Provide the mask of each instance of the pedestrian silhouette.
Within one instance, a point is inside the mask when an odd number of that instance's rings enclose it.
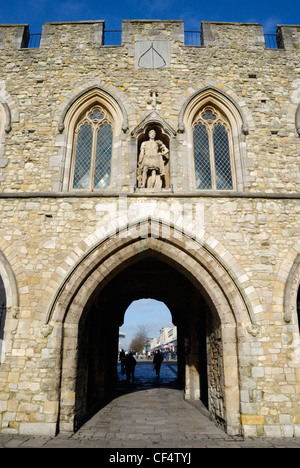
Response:
[[[134,383],[134,377],[135,371],[136,361],[132,353],[128,353],[126,356],[125,361],[125,365],[127,382],[130,383],[130,379],[132,378],[132,383]]]
[[[153,368],[156,372],[156,374],[159,378],[160,377],[160,373],[161,365],[164,359],[162,353],[160,353],[157,349],[155,356],[154,354],[153,364]]]
[[[122,349],[120,353],[121,370],[123,376],[124,375],[126,371],[125,370],[125,359],[126,357],[124,349]]]

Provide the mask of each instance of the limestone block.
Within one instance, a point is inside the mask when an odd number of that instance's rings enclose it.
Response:
[[[56,435],[56,425],[57,424],[53,423],[21,422],[20,425],[19,433],[22,435],[42,436],[47,436],[52,437]]]

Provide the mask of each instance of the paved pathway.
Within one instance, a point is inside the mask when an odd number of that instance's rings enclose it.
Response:
[[[174,367],[166,363],[163,367],[160,381],[153,375],[151,366],[137,366],[136,375],[136,384],[128,386],[121,381],[118,391],[118,396],[92,418],[74,435],[59,435],[54,438],[46,438],[4,435],[0,435],[0,447],[7,448],[24,447],[37,448],[97,448],[120,449],[124,448],[181,449],[198,448],[239,448],[260,447],[264,448],[285,447],[300,448],[300,439],[245,439],[229,437],[211,421],[193,406],[184,401],[182,392],[176,388],[176,377]]]

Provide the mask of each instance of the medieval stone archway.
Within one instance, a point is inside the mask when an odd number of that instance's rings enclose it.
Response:
[[[140,236],[135,235],[129,229],[126,236],[117,236],[107,239],[92,250],[73,270],[61,287],[52,305],[49,321],[54,327],[62,326],[62,350],[59,423],[60,430],[73,431],[99,403],[104,401],[111,393],[114,382],[114,364],[117,358],[117,347],[118,329],[121,324],[128,305],[134,300],[150,296],[165,303],[172,312],[173,320],[180,330],[181,354],[180,369],[186,398],[208,400],[207,404],[214,418],[219,421],[230,434],[240,433],[239,378],[238,358],[246,327],[252,324],[241,294],[232,278],[214,256],[199,244],[191,250],[192,240],[182,236],[179,240],[174,229],[170,229],[170,236],[166,239],[159,235],[161,226],[157,225],[157,238],[146,236],[150,226],[145,222],[140,228]],[[201,351],[205,348],[207,353],[204,372]],[[208,383],[205,385],[205,374]]]

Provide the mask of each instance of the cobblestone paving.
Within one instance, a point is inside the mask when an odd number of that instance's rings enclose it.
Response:
[[[156,449],[167,448],[171,449],[206,448],[277,448],[281,447],[300,448],[300,439],[268,439],[264,438],[243,440],[242,438],[228,436],[201,412],[184,400],[182,391],[176,388],[176,368],[172,365],[165,363],[162,368],[161,379],[156,378],[152,371],[151,365],[138,365],[136,369],[136,380],[134,385],[125,383],[121,375],[118,390],[118,396],[102,409],[84,425],[80,429],[76,434],[70,435],[61,434],[53,438],[34,437],[4,434],[0,435],[0,448],[7,448],[122,448],[152,448]]]

